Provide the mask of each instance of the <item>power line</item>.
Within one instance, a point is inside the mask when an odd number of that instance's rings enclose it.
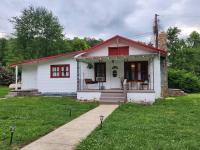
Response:
[[[136,35],[131,36],[133,37],[142,37],[147,35],[151,35],[153,33],[151,32],[147,32],[145,33],[138,34]]]
[[[162,14],[164,15],[161,14],[160,16],[165,17],[177,17],[175,18],[180,17],[192,17],[196,18],[196,17],[200,18],[200,15],[178,15],[170,14],[166,15]]]

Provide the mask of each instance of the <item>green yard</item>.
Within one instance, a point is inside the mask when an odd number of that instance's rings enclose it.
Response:
[[[187,96],[174,98],[167,98],[166,100],[158,101],[152,106],[145,106],[134,104],[127,104],[123,105],[112,114],[105,122],[102,130],[98,128],[85,140],[76,148],[79,150],[141,150],[195,150],[200,150],[200,94],[192,94]]]
[[[4,96],[7,95],[9,91],[9,88],[6,86],[1,86],[0,84],[0,98],[6,97]]]
[[[12,98],[4,100],[0,100],[0,150],[13,149],[17,149],[22,146],[55,129],[65,123],[73,119],[87,111],[95,107],[98,104],[92,103],[83,103],[75,101],[71,98],[63,97],[23,97],[16,98]],[[8,127],[13,124],[16,124],[16,130],[14,134],[14,138],[13,145],[9,147],[10,132]],[[69,116],[69,108],[73,109],[72,110],[72,117]]]

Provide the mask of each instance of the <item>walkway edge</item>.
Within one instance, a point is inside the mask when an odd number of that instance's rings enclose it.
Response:
[[[104,120],[119,106],[115,104],[111,105],[104,105],[102,104],[95,108],[76,118],[62,126],[42,137],[26,146],[21,149],[24,150],[71,150],[73,149],[84,139],[100,124],[100,115],[104,115]]]

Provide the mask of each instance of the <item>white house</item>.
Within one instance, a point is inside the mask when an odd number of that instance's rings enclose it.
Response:
[[[20,66],[22,70],[21,84],[22,83],[21,90],[35,89],[44,94],[76,94],[78,100],[95,100],[105,102],[123,101],[144,102],[151,103],[155,101],[155,99],[161,97],[164,93],[166,88],[166,61],[167,51],[163,49],[159,49],[152,46],[147,45],[143,43],[134,41],[130,39],[117,35],[93,47],[86,50],[52,56],[16,63],[11,66],[16,67],[16,73]]]

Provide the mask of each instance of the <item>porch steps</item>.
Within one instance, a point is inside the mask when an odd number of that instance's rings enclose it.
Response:
[[[112,92],[104,91],[106,92],[101,92],[100,101],[98,102],[103,103],[109,104],[118,103],[124,103],[125,99],[125,96],[123,92],[121,91],[116,91],[118,92],[114,91],[110,91]]]
[[[10,97],[23,96],[39,96],[42,94],[36,89],[30,89],[28,90],[11,90],[8,94],[7,96],[6,94],[6,97]]]

